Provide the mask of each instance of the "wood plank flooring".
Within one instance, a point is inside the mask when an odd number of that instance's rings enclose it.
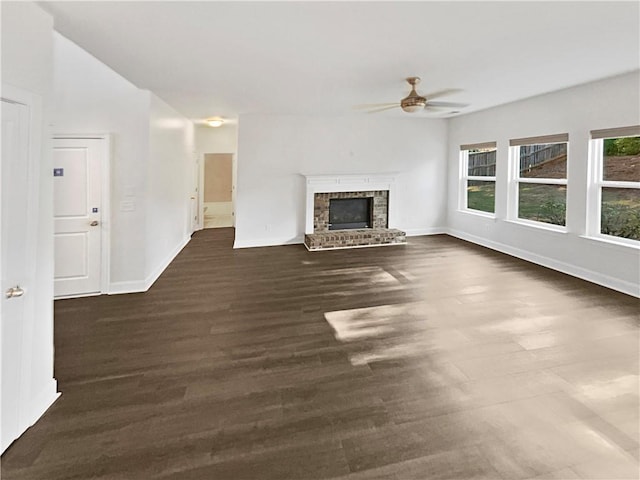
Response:
[[[12,445],[2,457],[2,479],[208,479],[306,480],[421,479],[638,478],[639,441],[638,426],[639,331],[638,300],[447,236],[413,237],[406,246],[308,253],[301,245],[238,250],[232,250],[233,229],[199,231],[148,293],[55,301],[56,378],[63,394],[41,420]]]

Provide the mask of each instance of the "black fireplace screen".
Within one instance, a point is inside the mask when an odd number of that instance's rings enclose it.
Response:
[[[372,228],[372,197],[363,198],[330,199],[329,212],[329,230],[351,229],[368,228]]]

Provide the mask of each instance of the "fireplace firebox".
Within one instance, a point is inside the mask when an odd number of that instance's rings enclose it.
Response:
[[[373,227],[373,197],[366,197],[364,198],[338,198],[330,199],[329,206],[329,230],[360,229]]]
[[[384,229],[388,228],[388,207],[389,191],[383,191],[371,190],[363,191],[326,192],[314,193],[313,216],[313,233],[326,232],[340,230],[357,230],[361,229],[368,230]],[[355,200],[357,204],[341,204],[341,200]],[[350,210],[355,208],[355,212]],[[340,211],[346,209],[346,212]]]

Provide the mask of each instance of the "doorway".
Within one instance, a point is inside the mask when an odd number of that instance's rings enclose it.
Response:
[[[54,205],[54,294],[56,298],[96,295],[106,291],[108,282],[108,248],[109,244],[108,229],[109,222],[108,207],[109,203],[108,160],[108,136],[76,137],[56,136],[53,145]]]
[[[233,154],[229,153],[204,154],[204,184],[203,207],[203,228],[213,228],[234,227],[233,187]]]

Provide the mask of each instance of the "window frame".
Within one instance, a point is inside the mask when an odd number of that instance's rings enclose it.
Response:
[[[509,221],[548,230],[566,233],[568,230],[567,226],[568,220],[567,210],[569,167],[570,144],[568,134],[557,134],[544,136],[516,139],[511,139],[509,145],[510,187],[510,199],[507,217]],[[561,185],[565,186],[565,224],[561,225],[535,220],[528,219],[519,217],[519,207],[520,183],[530,184],[551,185]],[[566,174],[565,178],[537,178],[533,177],[529,178],[520,176],[520,150],[521,146],[548,144],[553,144],[566,143],[567,147]]]
[[[485,142],[474,144],[466,144],[460,145],[460,181],[459,210],[466,213],[492,218],[496,218],[496,202],[495,197],[496,175],[490,176],[486,176],[468,175],[469,159],[469,154],[470,150],[483,148],[487,149],[492,148],[496,151],[496,174],[497,172],[497,142]],[[494,197],[493,212],[489,212],[468,207],[468,181],[476,181],[493,182],[494,186]]]
[[[638,240],[601,233],[602,211],[602,193],[604,188],[640,189],[640,182],[604,180],[604,140],[607,139],[640,136],[640,126],[635,127],[625,127],[618,129],[595,130],[591,132],[591,137],[589,141],[589,162],[590,170],[588,190],[587,215],[587,237],[598,240],[616,244],[634,247],[640,250],[640,240]]]

